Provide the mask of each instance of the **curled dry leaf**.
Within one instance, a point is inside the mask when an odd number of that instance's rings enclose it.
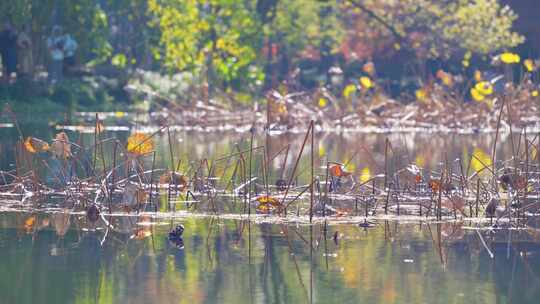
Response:
[[[37,153],[49,151],[50,147],[48,143],[42,140],[32,137],[27,137],[23,144],[26,150],[30,153]]]
[[[134,231],[133,235],[130,236],[130,239],[142,240],[143,239],[152,235],[152,234],[151,230],[147,227],[142,227],[144,228],[139,228]]]
[[[179,186],[183,189],[187,188],[189,180],[186,176],[178,172],[168,172],[160,176],[159,181],[160,184],[169,184]]]
[[[51,151],[53,155],[57,158],[62,159],[67,159],[71,157],[72,156],[71,149],[71,144],[67,135],[65,132],[61,132],[57,134],[56,134],[55,138],[51,146]]]
[[[124,187],[124,192],[122,196],[121,203],[124,206],[129,207],[133,207],[140,204],[144,203],[147,197],[147,195],[143,188],[136,184],[130,183],[129,183]]]
[[[127,143],[127,151],[135,155],[141,155],[149,153],[154,150],[154,145],[153,141],[151,137],[145,134],[137,132],[129,136]]]
[[[351,175],[351,172],[349,172],[345,171],[342,165],[336,164],[334,165],[332,165],[329,169],[331,175],[335,177],[345,177]]]
[[[464,211],[465,201],[463,197],[455,195],[451,195],[453,196],[446,197],[442,199],[441,203],[442,207],[447,208],[448,210],[455,211],[453,210],[460,211],[462,214]]]

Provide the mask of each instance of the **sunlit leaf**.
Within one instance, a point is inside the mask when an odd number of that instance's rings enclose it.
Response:
[[[350,84],[346,86],[343,91],[343,97],[346,98],[346,99],[351,97],[356,91],[356,86],[352,84]]]
[[[152,233],[147,227],[142,227],[144,228],[139,228],[135,230],[134,234],[130,236],[130,239],[141,240],[145,238],[149,237],[153,234]]]
[[[500,55],[500,59],[503,63],[508,64],[516,64],[520,62],[520,57],[518,54],[507,52],[504,53]]]
[[[487,167],[491,167],[492,165],[492,161],[490,155],[489,155],[480,148],[475,148],[473,151],[473,156],[471,160],[471,167],[478,173],[484,171]]]
[[[27,138],[24,142],[24,146],[26,150],[30,153],[37,153],[49,151],[50,147],[48,143],[42,140],[32,137],[27,137]]]
[[[363,77],[360,77],[359,81],[363,89],[368,90],[375,86],[374,85],[372,81],[369,77],[365,76],[361,76]]]
[[[493,94],[494,91],[493,86],[492,84],[486,81],[482,81],[482,82],[477,83],[474,88],[479,94],[486,96]]]
[[[367,74],[371,76],[373,76],[375,73],[375,66],[373,62],[370,61],[366,63],[362,66],[362,71]]]
[[[535,71],[537,67],[535,65],[534,61],[530,59],[525,59],[527,60],[524,60],[523,64],[526,69],[527,72],[531,72]]]
[[[471,88],[470,93],[471,96],[475,101],[480,102],[485,100],[485,96],[476,90],[476,88]]]
[[[24,230],[28,233],[30,233],[33,229],[35,222],[36,219],[35,216],[29,216],[24,222]]]
[[[154,149],[154,145],[153,141],[151,137],[143,133],[135,133],[128,137],[127,146],[127,152],[137,155],[141,155],[150,153]]]
[[[280,201],[276,198],[271,196],[263,195],[264,196],[260,196],[255,200],[260,204],[256,207],[259,212],[266,213],[270,212],[272,210],[276,209],[280,209],[283,207]]]
[[[333,164],[335,165],[331,165],[329,169],[330,174],[335,177],[345,177],[351,175],[351,172],[348,172],[344,170],[343,166],[338,164]]]
[[[363,183],[367,183],[371,178],[372,177],[371,172],[369,167],[364,167],[361,171],[360,178],[360,182]]]

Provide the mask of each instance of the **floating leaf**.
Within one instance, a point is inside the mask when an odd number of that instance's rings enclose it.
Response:
[[[137,155],[141,155],[149,153],[154,150],[154,145],[153,141],[151,137],[145,134],[137,132],[133,134],[128,138],[127,147],[127,152]]]
[[[27,137],[27,138],[24,142],[24,146],[26,150],[30,153],[37,153],[49,151],[50,147],[48,143],[42,140],[32,137]]]
[[[71,144],[67,135],[65,132],[59,132],[55,137],[51,146],[51,151],[55,157],[59,158],[60,159],[66,159],[72,156],[71,149]]]
[[[270,212],[273,209],[281,209],[282,205],[280,201],[276,198],[271,196],[263,195],[265,196],[260,196],[256,199],[259,204],[257,207],[258,212],[266,213]]]

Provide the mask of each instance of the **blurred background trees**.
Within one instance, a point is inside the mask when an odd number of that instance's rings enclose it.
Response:
[[[451,63],[460,68],[466,68],[471,57],[489,61],[491,55],[520,46],[526,40],[513,26],[518,17],[511,7],[518,1],[478,0],[445,1],[441,0],[342,0],[338,1],[304,0],[7,0],[0,2],[0,19],[12,21],[19,29],[23,24],[30,26],[36,65],[46,66],[49,59],[45,42],[54,25],[59,25],[76,39],[79,45],[77,56],[80,66],[93,72],[105,72],[109,70],[128,74],[138,69],[170,74],[181,72],[191,73],[198,81],[224,89],[258,91],[277,86],[284,81],[300,80],[300,86],[315,87],[328,83],[330,68],[339,67],[348,76],[354,76],[360,63],[369,61],[380,62],[376,69],[382,75],[404,76],[406,64],[424,64],[428,62]]]

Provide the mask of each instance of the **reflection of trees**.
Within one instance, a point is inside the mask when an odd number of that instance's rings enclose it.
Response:
[[[29,231],[23,228],[28,216],[0,216],[0,267],[4,270],[0,276],[3,301],[22,303],[120,303],[178,302],[191,304],[206,302],[247,303],[251,302],[302,303],[309,299],[310,267],[313,271],[313,298],[316,303],[364,302],[373,303],[449,303],[466,301],[472,303],[491,303],[503,301],[503,295],[511,295],[512,302],[527,303],[539,296],[536,286],[539,282],[538,259],[533,255],[520,256],[519,251],[529,251],[535,248],[512,246],[510,260],[506,260],[506,247],[497,251],[497,242],[501,243],[501,237],[487,238],[489,244],[493,244],[496,255],[494,260],[489,259],[475,235],[468,233],[455,223],[414,225],[389,222],[367,230],[351,225],[329,225],[325,243],[322,226],[313,227],[313,264],[310,263],[309,226],[252,224],[214,219],[186,219],[185,249],[181,252],[167,242],[166,234],[175,224],[148,227],[152,235],[139,240],[131,236],[138,225],[121,221],[110,221],[119,227],[110,233],[101,247],[104,231],[84,231],[76,229],[88,227],[84,221],[72,215],[70,228],[62,236],[57,234],[49,217],[36,216],[34,229]],[[331,237],[337,230],[340,241],[334,242]],[[54,255],[50,253],[52,248],[63,248]],[[19,291],[28,288],[33,292],[23,293]]]

